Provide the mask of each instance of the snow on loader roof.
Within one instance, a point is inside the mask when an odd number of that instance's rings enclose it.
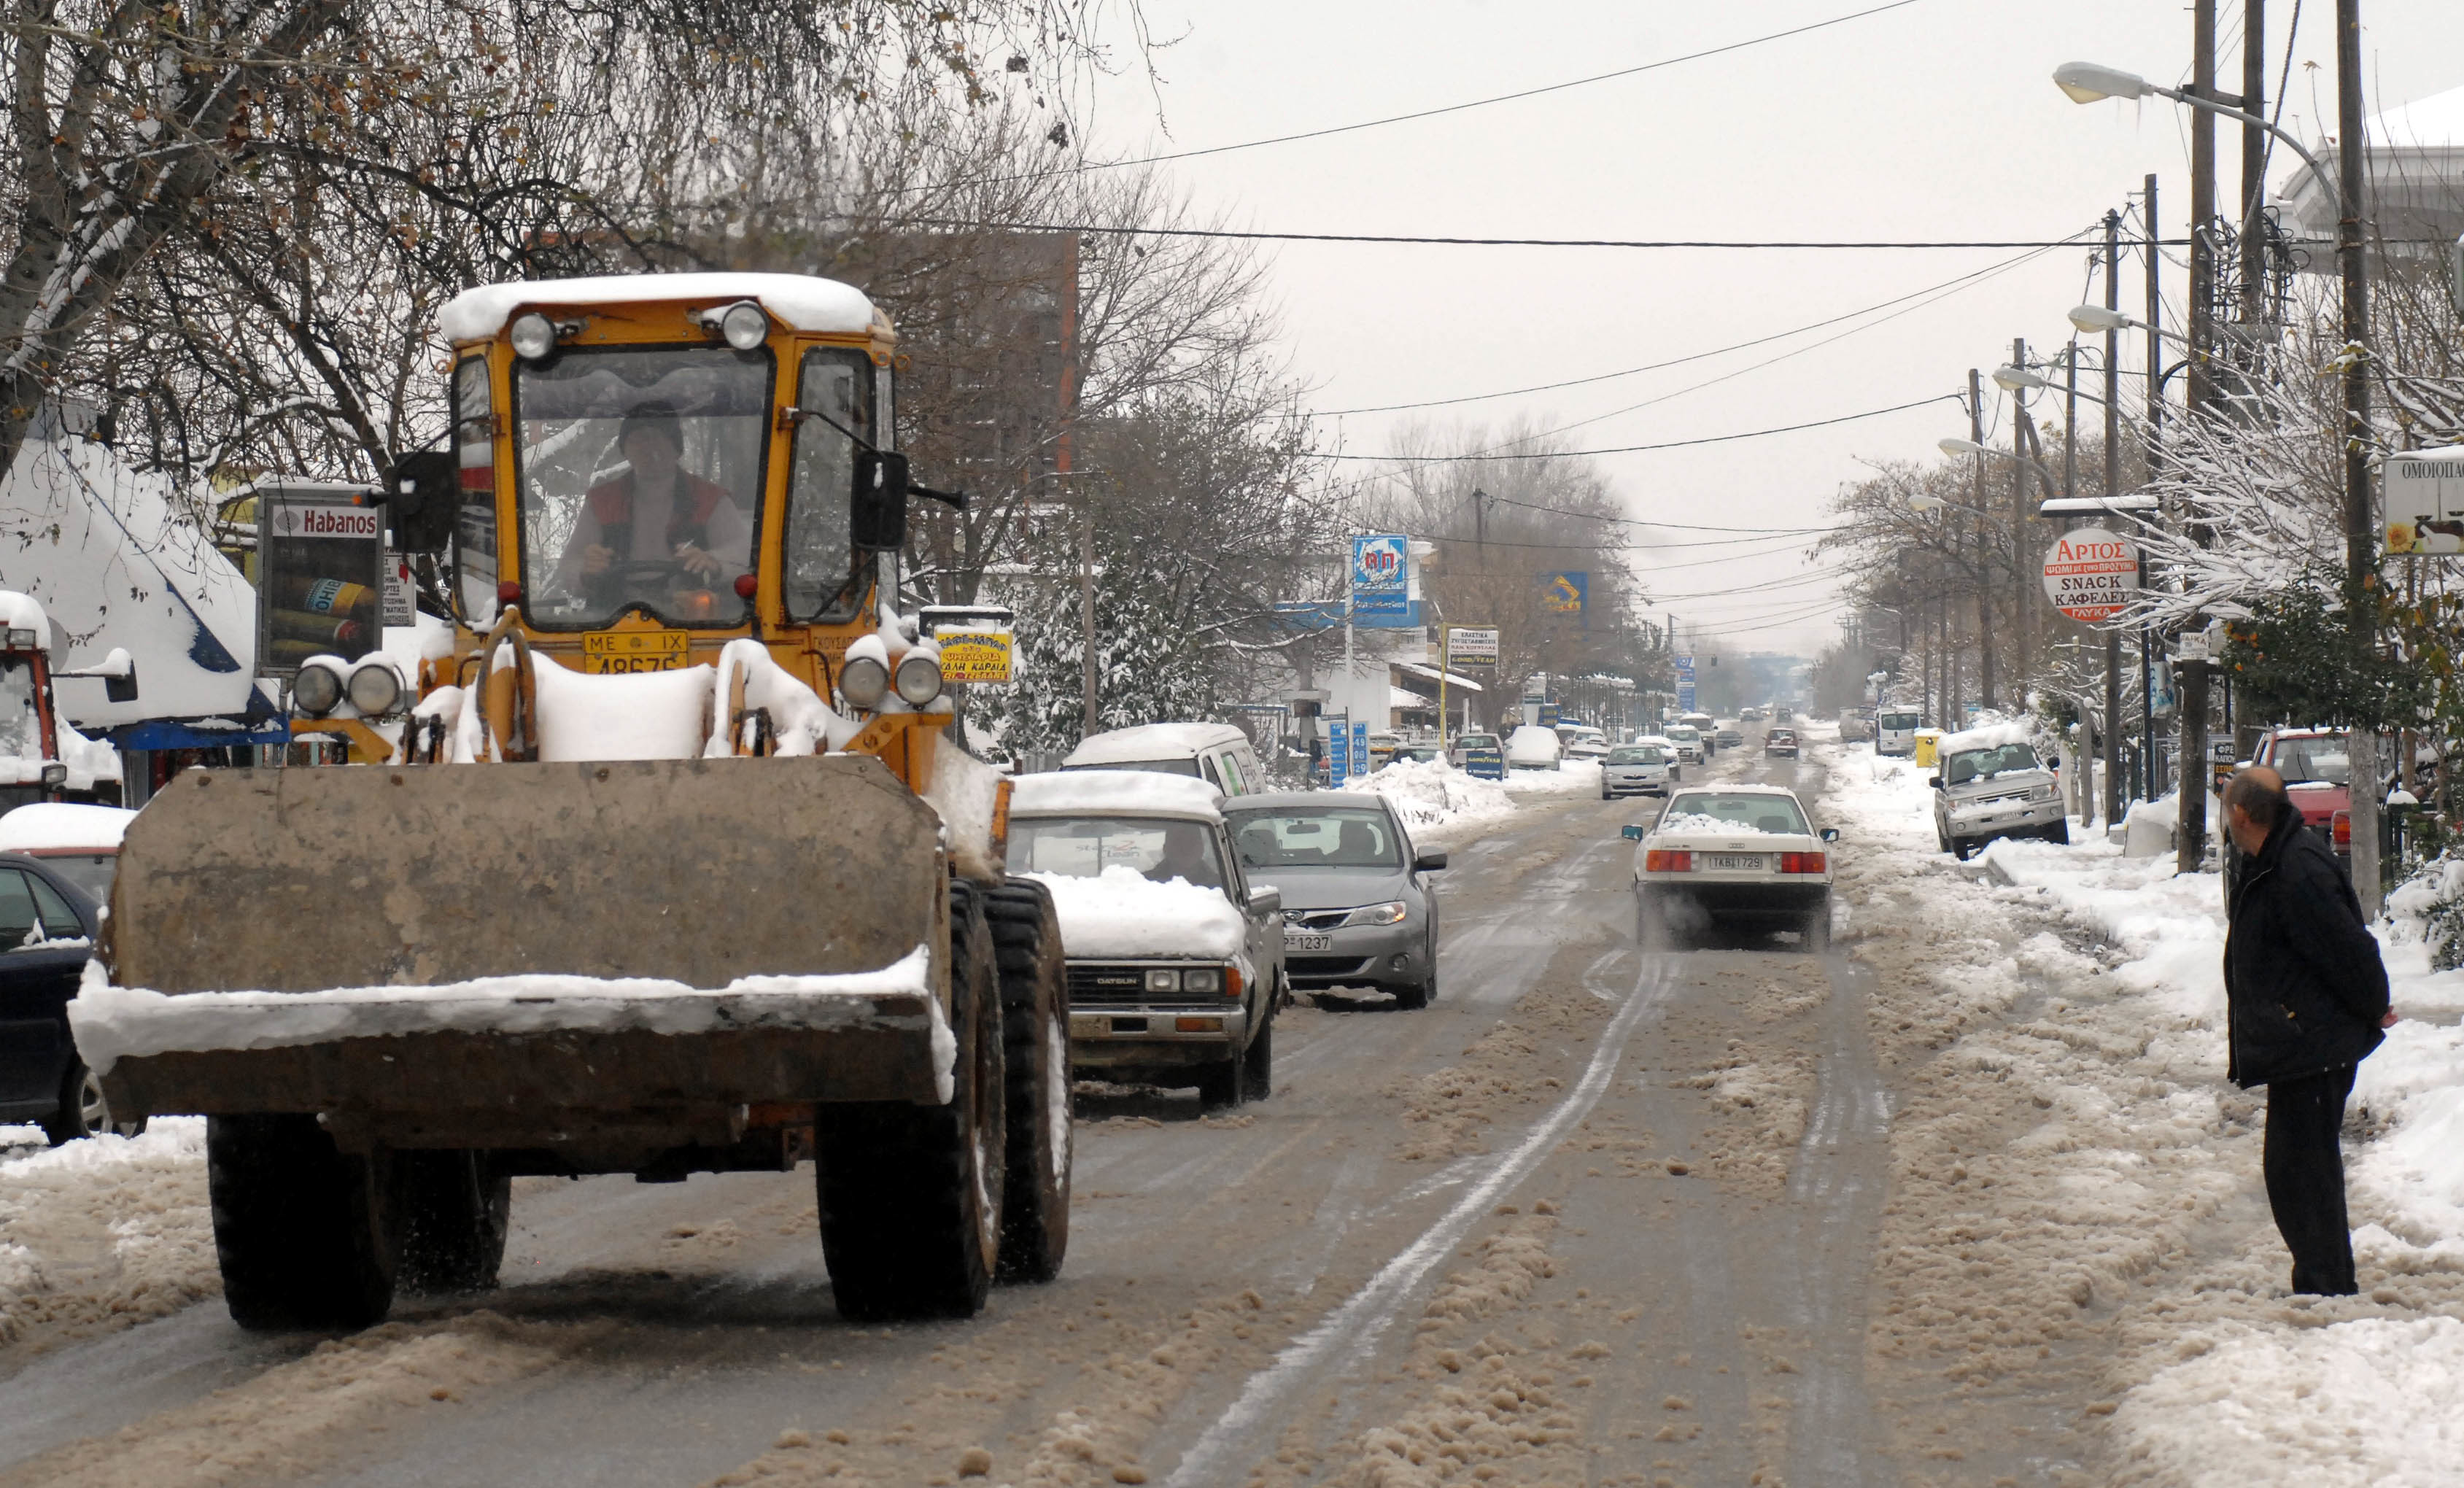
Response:
[[[819,276],[755,273],[705,273],[576,277],[567,279],[508,282],[473,288],[454,295],[439,312],[438,328],[445,340],[457,343],[489,339],[499,333],[519,309],[579,307],[606,303],[674,300],[706,301],[715,306],[751,298],[790,328],[806,333],[862,335],[873,327],[877,312],[867,295],[847,284]]]

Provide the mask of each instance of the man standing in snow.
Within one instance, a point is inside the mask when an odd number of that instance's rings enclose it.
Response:
[[[2387,977],[2355,894],[2330,848],[2305,825],[2276,770],[2255,765],[2235,775],[2224,793],[2227,830],[2247,860],[2232,896],[2224,971],[2228,997],[2229,1078],[2241,1086],[2269,1088],[2262,1169],[2273,1215],[2293,1258],[2292,1289],[2299,1294],[2351,1295],[2356,1291],[2339,1135],[2358,1061],[2376,1048],[2394,1020]]]

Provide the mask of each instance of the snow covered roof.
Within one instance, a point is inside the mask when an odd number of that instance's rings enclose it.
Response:
[[[1030,774],[1016,777],[1011,805],[1011,817],[1103,814],[1110,815],[1164,816],[1220,821],[1221,794],[1213,784],[1195,777],[1148,771],[1097,769]]]
[[[1937,742],[1937,753],[1943,755],[1963,751],[2003,747],[2012,744],[2028,744],[2031,740],[2031,729],[2024,723],[2010,722],[1988,725],[1957,733],[1945,734]]]
[[[2385,111],[2365,120],[2365,136],[2374,147],[2464,148],[2464,88],[2457,88]]]
[[[862,334],[871,327],[876,311],[867,295],[847,284],[816,276],[780,274],[707,273],[599,276],[501,283],[466,290],[447,302],[438,315],[439,333],[449,341],[457,343],[495,337],[517,312],[526,308],[581,307],[611,301],[707,300],[713,307],[750,298],[793,329],[809,333]]]
[[[1485,690],[1481,683],[1459,674],[1442,671],[1439,668],[1413,663],[1396,663],[1401,670],[1432,680],[1443,679],[1450,688],[1459,688],[1475,693]]]
[[[16,808],[0,817],[0,851],[16,852],[71,851],[112,852],[118,850],[128,823],[139,813],[111,806],[53,802],[33,802]]]
[[[13,591],[0,590],[0,628],[34,630],[38,632],[36,646],[46,652],[50,650],[53,640],[47,615],[39,602],[27,595]]]
[[[1087,737],[1066,757],[1065,766],[1096,765],[1193,757],[1204,749],[1247,743],[1247,735],[1229,724],[1190,722],[1151,724],[1102,733]]]
[[[1435,708],[1435,699],[1398,688],[1389,688],[1389,710],[1426,710]]]
[[[114,647],[126,648],[136,663],[140,693],[133,702],[110,703],[100,680],[61,679],[57,689],[62,715],[89,733],[149,720],[249,716],[253,685],[256,591],[212,543],[170,482],[128,469],[105,446],[81,440],[30,442],[0,488],[0,588],[22,592],[47,611],[61,651],[54,660],[68,669],[99,665]]]

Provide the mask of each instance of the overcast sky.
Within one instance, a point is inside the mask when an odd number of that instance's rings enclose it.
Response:
[[[2056,239],[2091,226],[2156,171],[2167,237],[2186,231],[2189,134],[2173,103],[2073,105],[2049,81],[2057,63],[2092,59],[2180,83],[2189,70],[2189,11],[2159,0],[1920,0],[1881,14],[1624,78],[1421,120],[1175,163],[1198,208],[1258,230],[1643,239]],[[1659,251],[1283,244],[1270,251],[1294,369],[1323,410],[1452,398],[1619,371],[1827,321],[2021,258],[2015,251]],[[1673,57],[1866,10],[1882,0],[1771,0],[1749,4],[1469,0],[1143,0],[1156,36],[1156,89],[1139,72],[1098,89],[1089,140],[1099,156],[1206,148],[1466,101]],[[1330,447],[1376,454],[1406,420],[1553,421],[1587,449],[1690,439],[1839,417],[1959,390],[1969,368],[2007,361],[2013,337],[2054,350],[2089,284],[2085,252],[2062,247],[1948,294],[1727,355],[1578,388],[1403,413],[1353,414],[1322,424]],[[1966,421],[1944,403],[1824,429],[1601,459],[1635,517],[1745,529],[1814,527],[1862,459],[1923,458]],[[1835,585],[1785,537],[1645,552],[1639,565],[1661,608],[1751,647],[1813,652],[1835,636]],[[2464,85],[2464,5],[2455,0],[2364,0],[2370,114]],[[2300,8],[2286,123],[2313,141],[2333,119],[2333,0],[2309,0]],[[2221,0],[2221,86],[2238,89],[2242,4]],[[2283,64],[2292,0],[2267,5],[2270,88]],[[2238,179],[2238,131],[2227,123],[2218,143],[2228,193]],[[2142,301],[2136,268],[2124,263],[2123,304]],[[1668,544],[1727,536],[1666,530]]]

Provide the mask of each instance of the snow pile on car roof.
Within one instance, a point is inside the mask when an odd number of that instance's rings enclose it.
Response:
[[[1346,780],[1341,791],[1376,794],[1385,798],[1409,827],[1417,831],[1433,831],[1457,822],[1488,820],[1510,815],[1515,808],[1510,795],[1497,782],[1471,776],[1441,760],[1397,760],[1368,776]]]
[[[1652,835],[1771,835],[1805,836],[1806,832],[1793,823],[1768,828],[1757,821],[1742,822],[1705,814],[1690,812],[1664,817]]]
[[[1222,796],[1214,784],[1190,777],[1140,770],[1083,770],[1029,774],[1016,778],[1011,806],[1012,816],[1091,814],[1163,815],[1207,820],[1220,819]]]
[[[35,801],[16,808],[0,817],[0,852],[51,851],[111,852],[118,850],[128,822],[136,817],[136,811],[99,805]]]
[[[2028,723],[2005,722],[1985,725],[1942,736],[1937,743],[1938,754],[1946,755],[1955,752],[1997,748],[2014,744],[2032,743],[2033,732]]]
[[[1202,750],[1245,740],[1246,736],[1229,725],[1215,723],[1178,722],[1138,726],[1093,734],[1083,740],[1065,759],[1066,766],[1098,765],[1160,759],[1193,757]]]
[[[1245,923],[1222,892],[1177,879],[1158,883],[1123,864],[1106,865],[1099,878],[1047,873],[1027,874],[1049,887],[1055,904],[1066,955],[1071,959],[1133,958],[1235,959],[1244,950]]]

